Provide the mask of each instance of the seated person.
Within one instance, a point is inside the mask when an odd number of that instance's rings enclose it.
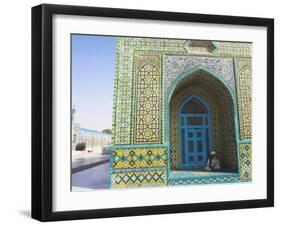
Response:
[[[216,170],[220,170],[220,166],[219,159],[217,156],[215,151],[212,151],[208,159],[207,166],[206,165],[205,170],[209,171]]]

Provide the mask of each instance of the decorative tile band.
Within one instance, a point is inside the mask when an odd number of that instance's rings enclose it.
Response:
[[[134,145],[120,145],[112,146],[112,149],[128,149],[143,148],[157,148],[161,147],[164,148],[168,148],[169,145],[167,144],[136,144],[138,145],[132,144]]]
[[[158,170],[162,171],[162,170],[166,171],[167,169],[167,167],[153,167],[155,168],[151,167],[153,168],[128,168],[124,169],[126,168],[113,169],[112,172],[117,173],[133,172],[138,172],[153,171],[160,171]]]
[[[252,79],[251,64],[251,60],[247,59],[236,59],[235,62],[236,73],[237,87],[237,92],[238,104],[239,112],[240,134],[240,139],[251,139],[252,133]]]
[[[114,83],[114,120],[113,124],[114,132],[114,138],[113,140],[115,145],[122,144],[130,144],[131,142],[130,138],[131,126],[130,127],[131,121],[131,117],[130,117],[132,109],[131,108],[131,101],[132,79],[132,69],[133,61],[131,56],[133,53],[130,47],[128,42],[122,38],[117,39],[116,68],[116,75],[117,79]]]
[[[240,107],[242,111],[240,111],[240,115],[241,121],[240,123],[241,127],[241,137],[244,139],[250,139],[252,131],[251,128],[252,121],[251,112],[252,105],[251,104],[251,87],[248,82],[252,80],[246,77],[251,76],[251,74],[248,68],[245,68],[244,70],[240,72],[240,79],[241,85],[240,83],[241,96],[242,100],[238,103],[240,103]]]
[[[167,152],[166,148],[161,147],[163,148],[147,148],[125,149],[115,149],[113,152],[113,168],[116,169],[123,169],[142,168],[163,167],[167,167]]]
[[[230,90],[234,93],[235,91],[235,84],[233,66],[233,62],[232,58],[217,58],[205,57],[183,56],[167,56],[166,59],[166,72],[165,70],[166,75],[165,79],[166,83],[166,89],[169,89],[173,84],[175,80],[182,76],[184,72],[191,70],[193,68],[200,67],[205,68],[210,71],[221,79],[225,81]]]
[[[167,171],[159,171],[151,170],[153,171],[137,172],[116,173],[115,172],[112,176],[112,187],[115,188],[124,188],[137,187],[158,186],[163,186],[167,185]]]
[[[239,152],[240,160],[240,180],[243,181],[251,181],[252,179],[252,147],[251,143],[246,144],[244,143],[239,145],[240,153]]]
[[[208,184],[227,183],[235,183],[239,182],[239,175],[237,176],[232,176],[228,177],[224,176],[211,177],[207,178],[193,178],[169,179],[168,181],[168,185],[171,186],[180,185],[184,185],[203,184]]]

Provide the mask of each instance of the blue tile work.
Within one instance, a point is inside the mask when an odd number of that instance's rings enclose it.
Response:
[[[240,179],[239,173],[234,173],[214,172],[210,172],[190,171],[173,171],[172,173],[171,171],[168,180],[168,185],[182,185],[203,184],[224,183],[231,183],[240,182],[239,178]]]
[[[112,152],[110,171],[112,188],[159,186],[183,184],[223,183],[245,181],[251,180],[251,164],[248,164],[250,158],[244,156],[245,148],[241,151],[240,143],[246,139],[250,142],[251,128],[251,92],[246,92],[247,85],[251,83],[251,43],[219,42],[213,43],[216,49],[211,51],[206,48],[186,48],[186,40],[121,37],[117,39],[116,56],[116,67],[114,85],[113,127],[113,150],[118,150],[118,159]],[[220,155],[224,160],[225,165],[237,164],[240,172],[236,174],[205,175],[198,177],[183,176],[186,178],[174,178],[171,164],[173,160],[170,139],[172,128],[170,117],[170,100],[174,90],[188,73],[192,75],[203,70],[218,80],[227,88],[234,103],[231,115],[232,119],[222,124],[223,126],[216,130],[213,137],[220,133],[225,134],[227,130],[235,133],[235,142],[230,136],[221,143],[219,139],[215,140],[222,149],[231,150],[231,155],[225,156],[222,150]],[[160,160],[155,161],[161,148],[165,149]],[[134,161],[127,167],[123,164],[129,159]],[[249,148],[247,156],[251,156],[252,149]],[[148,158],[153,162],[153,166],[149,166]],[[216,88],[208,87],[205,93]],[[147,161],[142,163],[140,158],[144,158]],[[221,120],[217,113],[217,121]],[[129,158],[126,153],[132,154]],[[218,96],[224,95],[218,92]]]

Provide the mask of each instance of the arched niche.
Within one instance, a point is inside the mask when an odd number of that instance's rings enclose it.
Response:
[[[184,164],[182,159],[181,144],[182,146],[180,126],[181,126],[180,109],[185,100],[195,96],[199,97],[208,105],[210,116],[210,137],[211,143],[207,155],[209,155],[210,151],[216,151],[221,163],[222,171],[230,172],[237,172],[238,168],[237,145],[235,128],[234,105],[233,99],[226,85],[209,72],[200,69],[200,70],[193,72],[177,82],[170,96],[169,103],[169,132],[170,154],[170,166],[171,170],[182,170],[189,169],[188,165]],[[199,166],[203,168],[205,166]]]

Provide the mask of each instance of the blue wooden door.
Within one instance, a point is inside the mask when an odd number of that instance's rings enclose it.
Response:
[[[189,103],[183,103],[184,112],[181,108],[180,115],[180,132],[181,154],[181,159],[183,167],[195,167],[206,166],[207,162],[208,155],[210,148],[211,141],[210,140],[210,113],[208,108],[203,108],[199,111],[200,110],[195,111],[194,109],[190,110],[185,110],[187,109],[186,105]],[[197,106],[191,103],[191,107],[195,108]],[[197,102],[200,100],[196,100]]]

